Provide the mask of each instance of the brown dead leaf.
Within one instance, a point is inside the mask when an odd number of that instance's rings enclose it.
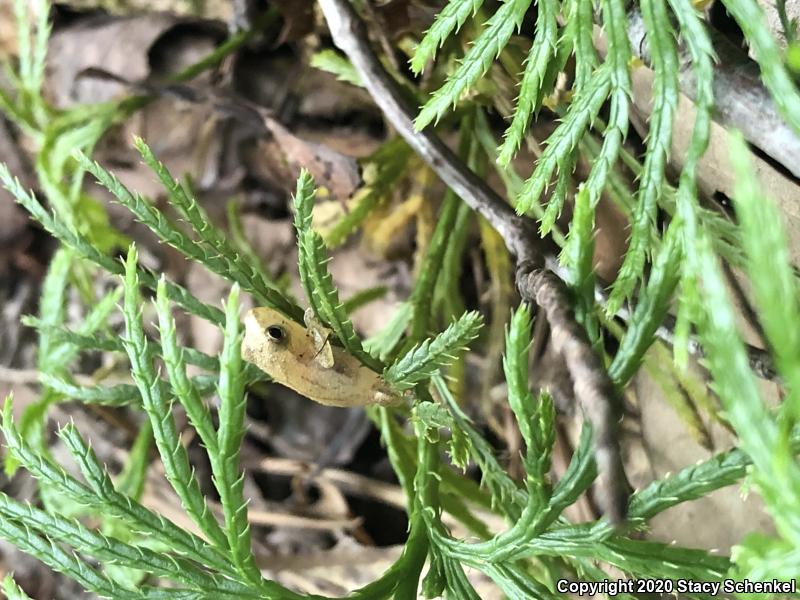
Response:
[[[264,121],[268,130],[272,133],[295,180],[301,168],[307,168],[316,181],[321,197],[330,196],[336,199],[343,200],[350,198],[361,182],[360,168],[356,159],[336,151],[325,145],[301,139],[273,118],[265,117]],[[261,151],[268,150],[260,145]]]
[[[17,52],[17,31],[12,2],[2,2],[0,5],[0,60],[7,60]]]

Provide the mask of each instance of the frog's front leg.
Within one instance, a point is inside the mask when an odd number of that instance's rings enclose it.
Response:
[[[304,320],[307,330],[307,332],[313,343],[316,353],[313,360],[321,367],[327,369],[333,368],[334,364],[334,356],[329,339],[331,334],[331,330],[325,327],[316,316],[312,308],[308,306],[304,313]]]

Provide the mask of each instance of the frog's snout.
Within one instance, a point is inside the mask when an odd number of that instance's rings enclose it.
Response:
[[[250,310],[245,315],[243,320],[244,326],[244,334],[241,346],[241,355],[243,359],[249,362],[253,362],[255,348],[258,344],[257,336],[258,332],[258,324],[252,310]]]

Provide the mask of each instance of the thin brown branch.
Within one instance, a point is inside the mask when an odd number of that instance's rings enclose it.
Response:
[[[517,266],[517,284],[523,297],[532,301],[544,311],[550,324],[552,344],[557,353],[562,357],[572,380],[574,396],[579,402],[585,415],[593,427],[595,454],[599,474],[598,487],[598,499],[604,512],[613,523],[623,520],[630,490],[625,474],[619,446],[619,423],[622,413],[622,401],[600,358],[592,348],[584,328],[574,319],[571,294],[565,283],[550,270],[534,268],[522,261]]]
[[[744,344],[750,368],[757,377],[779,385],[784,385],[774,366],[773,358],[767,351],[749,344]],[[674,344],[675,318],[671,315],[667,315],[663,323],[655,332],[656,337],[671,346]],[[703,358],[705,354],[703,347],[694,337],[690,336],[687,345],[687,350],[689,354],[698,358]],[[625,309],[617,315],[626,321],[629,316],[629,312]]]
[[[779,385],[784,385],[775,368],[772,357],[768,351],[744,342],[745,350],[750,368],[757,377]],[[675,341],[675,334],[676,318],[668,313],[654,333],[656,338],[672,347]],[[704,358],[705,354],[703,347],[694,335],[690,335],[687,341],[687,349],[688,354],[698,359]],[[608,300],[608,292],[598,285],[595,289],[595,302],[604,307]],[[631,311],[626,304],[614,315],[627,323],[632,319]]]
[[[389,122],[412,148],[463,201],[484,217],[503,238],[508,249],[517,258],[517,284],[522,298],[540,307],[546,314],[551,327],[556,350],[561,354],[573,380],[573,392],[594,429],[595,451],[600,473],[599,484],[604,512],[611,522],[617,523],[623,520],[629,492],[624,473],[616,432],[620,415],[618,395],[599,356],[593,350],[584,330],[575,320],[569,291],[563,281],[546,266],[553,255],[538,235],[532,222],[521,217],[480,178],[472,172],[432,130],[416,131],[411,118],[417,111],[407,100],[402,91],[378,60],[369,44],[364,25],[347,0],[319,0],[335,44],[347,55],[368,91]]]

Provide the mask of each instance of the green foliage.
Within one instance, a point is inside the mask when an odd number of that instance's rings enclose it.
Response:
[[[384,371],[384,378],[389,385],[399,390],[412,389],[418,384],[430,378],[440,369],[455,361],[455,354],[465,348],[469,342],[476,338],[482,323],[482,316],[476,312],[467,312],[436,337],[424,341],[407,352]]]
[[[142,597],[137,593],[123,589],[73,553],[65,552],[56,542],[67,544],[75,551],[111,564],[122,564],[146,570],[156,576],[174,580],[198,591],[220,593],[226,596],[235,591],[243,592],[242,587],[206,571],[209,567],[227,575],[231,568],[225,557],[201,540],[117,491],[104,468],[72,425],[65,427],[59,434],[75,460],[87,483],[82,483],[46,458],[22,439],[11,417],[10,397],[4,408],[2,428],[8,449],[23,466],[38,478],[74,501],[119,519],[170,549],[175,554],[157,554],[142,546],[131,546],[117,539],[106,537],[87,529],[75,521],[51,512],[40,511],[4,496],[0,508],[4,515],[4,536],[54,569],[72,577],[87,589],[107,598]],[[146,588],[139,592],[150,595]]]
[[[340,54],[332,50],[322,50],[314,54],[310,62],[310,65],[324,71],[334,74],[341,81],[347,82],[359,87],[363,85],[360,78],[349,61]]]
[[[795,368],[800,362],[800,332],[787,324],[796,323],[800,317],[797,281],[791,263],[782,223],[776,207],[769,198],[763,196],[759,182],[753,173],[748,151],[744,140],[738,136],[733,136],[731,148],[731,159],[737,177],[734,202],[741,228],[743,245],[747,258],[747,271],[753,286],[753,293],[760,320],[775,356],[777,367],[788,387],[789,392],[781,408],[793,422],[800,416],[800,372]]]
[[[199,237],[199,242],[193,245],[203,247],[200,254],[191,254],[187,249],[193,243],[171,234],[163,228],[157,212],[147,209],[143,199],[133,196],[111,175],[103,171],[96,163],[86,166],[117,198],[145,223],[150,219],[152,231],[164,231],[162,240],[173,244],[187,256],[197,259],[201,257],[205,258],[204,264],[208,264],[218,256],[221,260],[219,264],[220,273],[225,272],[244,289],[252,293],[259,302],[295,318],[301,318],[301,310],[275,283],[266,279],[263,273],[252,266],[227,240],[225,235],[213,225],[195,199],[187,192],[186,187],[174,179],[163,164],[158,161],[144,141],[137,137],[135,145],[145,162],[157,176],[168,193],[171,206],[176,209]]]
[[[457,427],[451,414],[441,405],[433,402],[425,401],[416,405],[414,409],[414,418],[421,422],[425,432],[425,436],[431,444],[440,441],[440,429],[449,429],[450,435],[448,442],[448,452],[453,464],[465,470],[469,462],[469,441],[463,430]]]
[[[694,242],[696,304],[689,308],[698,316],[698,328],[717,392],[726,411],[726,416],[738,434],[742,448],[753,463],[752,477],[774,519],[780,538],[766,542],[761,538],[747,538],[736,554],[738,576],[758,575],[771,572],[778,576],[784,572],[778,566],[770,567],[787,543],[793,545],[797,544],[800,523],[796,517],[800,499],[800,471],[794,458],[791,431],[792,419],[776,418],[762,400],[756,380],[749,368],[741,337],[736,326],[734,310],[707,234],[703,233]],[[758,195],[758,184],[748,164],[743,140],[733,137],[732,161],[737,171],[736,205],[741,212],[740,218],[753,221],[742,223],[743,245],[748,256],[748,268],[767,338],[791,386],[792,370],[796,370],[795,345],[792,335],[785,332],[784,313],[796,311],[797,291],[788,262],[781,226],[776,211]],[[781,411],[788,416],[795,409],[794,388],[790,387],[790,396]],[[787,371],[787,361],[792,361],[792,368]],[[770,271],[763,271],[766,264],[770,265]],[[782,560],[790,559],[785,553]]]
[[[242,361],[239,350],[241,339],[239,316],[239,289],[235,284],[226,305],[226,320],[223,349],[220,358],[218,393],[220,399],[219,426],[217,435],[218,455],[218,468],[214,473],[214,479],[223,507],[227,539],[234,565],[239,573],[249,581],[257,583],[262,580],[254,559],[250,545],[250,535],[246,503],[243,495],[244,477],[240,470],[239,461],[240,448],[245,432],[245,406],[244,383],[242,375]]]
[[[463,432],[464,436],[468,439],[471,458],[481,471],[482,483],[491,493],[491,502],[493,507],[499,508],[504,515],[510,519],[514,520],[518,519],[523,505],[526,500],[526,496],[509,476],[498,461],[490,445],[485,439],[472,425],[470,421],[460,408],[441,376],[437,375],[433,379],[435,389],[450,413],[451,418],[455,427]]]
[[[619,348],[609,368],[609,375],[617,385],[624,386],[636,372],[647,348],[653,343],[656,330],[669,309],[669,302],[678,280],[678,262],[680,250],[680,243],[676,226],[672,225],[668,230],[645,287],[628,322],[628,326]]]
[[[411,68],[415,74],[421,73],[427,62],[435,57],[437,51],[454,31],[458,32],[466,20],[477,12],[483,3],[483,0],[464,1],[460,0],[450,0],[446,6],[439,12],[436,19],[416,48],[411,61]]]
[[[800,133],[800,93],[785,65],[777,42],[768,28],[763,8],[754,0],[729,0],[723,3],[725,7],[736,20],[746,39],[752,48],[760,68],[763,81],[770,93],[784,120]]]
[[[650,240],[650,230],[655,227],[656,210],[665,179],[665,171],[671,143],[673,122],[678,100],[678,60],[675,36],[663,0],[643,0],[640,4],[647,33],[647,41],[655,74],[653,86],[653,103],[647,147],[635,210],[633,216],[628,251],[615,283],[606,311],[612,314],[616,312],[641,278],[644,268],[645,256]]]
[[[11,176],[5,164],[0,164],[0,179],[4,186],[27,211],[49,232],[65,246],[110,273],[120,275],[124,273],[124,267],[111,257],[101,252],[84,236],[74,231],[61,219],[47,210],[35,197],[32,193],[22,188],[18,180]],[[167,285],[169,297],[189,312],[216,324],[223,322],[223,313],[216,307],[203,303],[179,285],[170,282]],[[157,287],[158,277],[152,272],[141,268],[138,276],[141,282],[153,291]]]
[[[299,268],[301,282],[315,314],[325,324],[329,326],[348,352],[358,358],[366,365],[379,371],[382,365],[364,349],[344,306],[340,299],[327,268],[328,257],[323,239],[311,226],[312,211],[315,193],[313,179],[308,171],[302,170],[298,179],[294,204],[299,256]]]
[[[7,409],[3,429],[12,456],[43,483],[88,509],[126,523],[176,554],[155,553],[137,539],[94,532],[58,513],[8,503],[4,536],[97,593],[112,597],[128,597],[121,583],[72,555],[52,552],[53,544],[64,544],[104,564],[134,568],[177,586],[168,591],[139,585],[135,594],[189,597],[196,595],[255,597],[263,593],[292,598],[291,593],[263,580],[253,562],[238,453],[243,433],[245,377],[238,351],[240,336],[236,287],[225,309],[225,345],[218,360],[178,346],[170,302],[170,288],[163,276],[155,285],[160,343],[146,338],[141,326],[139,288],[143,273],[132,249],[124,266],[126,335],[121,342],[89,332],[80,334],[64,328],[61,319],[30,321],[57,341],[71,344],[74,352],[93,348],[127,352],[136,386],[125,386],[127,401],[141,401],[168,477],[189,516],[209,540],[202,540],[136,503],[136,484],[126,484],[127,496],[119,491],[72,425],[60,433],[76,459],[87,485],[67,474],[21,437]],[[415,590],[426,555],[432,555],[435,565],[426,579],[425,589],[462,597],[476,597],[463,569],[468,566],[481,569],[508,593],[550,596],[545,584],[516,565],[535,556],[558,556],[565,567],[587,574],[586,558],[604,560],[630,573],[652,576],[719,578],[728,570],[727,558],[712,558],[701,552],[625,540],[603,521],[589,527],[564,525],[559,514],[585,491],[596,475],[588,426],[566,473],[554,485],[548,481],[549,457],[554,432],[552,403],[544,396],[536,400],[528,390],[527,363],[531,318],[526,308],[518,309],[509,324],[504,370],[509,389],[509,402],[525,441],[526,486],[520,487],[508,477],[490,446],[464,415],[438,371],[452,362],[453,355],[476,336],[481,321],[478,313],[466,313],[437,336],[401,355],[385,372],[386,382],[400,389],[420,388],[430,378],[440,403],[422,399],[413,410],[418,439],[409,438],[383,408],[376,414],[391,460],[410,498],[411,532],[404,554],[382,578],[355,593],[358,598],[379,598]],[[750,458],[738,449],[662,481],[633,496],[630,518],[646,521],[667,508],[742,479]],[[330,300],[337,293],[324,269],[324,246],[309,224],[313,187],[310,177],[303,173],[298,182],[296,222],[303,268],[313,307],[322,287]],[[223,510],[222,524],[208,509],[178,439],[171,413],[173,398],[182,405],[207,450]],[[185,374],[189,359],[209,370],[220,398],[218,429],[202,399],[203,385]],[[460,498],[493,507],[510,520],[509,530],[490,536]],[[446,440],[454,466],[473,462],[480,467],[485,493],[434,458],[436,447]],[[438,519],[445,510],[480,533],[483,542],[469,543],[450,538]],[[318,305],[319,316],[347,314],[337,301]],[[167,379],[159,379],[152,363],[156,355],[163,357]],[[435,245],[430,251],[446,262],[448,254]],[[66,280],[62,267],[55,290],[61,290]],[[58,291],[48,295],[58,307]],[[31,195],[20,196],[34,208]],[[397,329],[398,340],[409,320]],[[24,518],[27,530],[14,525]],[[103,315],[114,301],[106,299]],[[147,448],[145,441],[137,441],[137,448]]]
[[[605,64],[593,74],[590,83],[585,89],[580,91],[569,108],[563,121],[555,131],[547,140],[547,145],[538,161],[534,172],[526,182],[515,201],[518,213],[527,213],[537,203],[557,168],[563,170],[572,165],[571,157],[579,141],[605,102],[611,83],[611,71]],[[542,219],[542,230],[545,234],[556,220],[561,207],[551,203]]]
[[[158,325],[160,337],[162,341],[162,355],[174,395],[183,407],[188,417],[212,460],[219,455],[216,432],[209,411],[203,403],[201,396],[195,384],[188,378],[186,370],[187,349],[178,346],[175,322],[172,316],[165,278],[163,276],[158,283],[156,298],[156,308],[158,315]],[[218,370],[218,364],[210,370]]]
[[[41,89],[44,78],[47,48],[50,32],[50,25],[48,19],[48,3],[41,0],[28,4],[22,0],[14,0],[14,13],[18,38],[19,65],[17,70],[5,69],[20,97],[13,100],[4,90],[0,92],[0,105],[22,125],[34,131],[49,116],[41,95]],[[35,17],[29,15],[28,10],[35,12]]]
[[[125,266],[125,282],[124,313],[126,330],[124,345],[130,361],[132,376],[141,396],[143,407],[150,421],[155,442],[160,454],[167,478],[171,483],[187,513],[204,534],[217,546],[224,546],[224,535],[203,499],[199,485],[191,468],[186,450],[181,443],[172,412],[172,403],[157,374],[153,361],[152,350],[145,337],[141,317],[141,301],[137,271],[137,254],[133,244],[129,250]]]
[[[551,400],[548,395],[543,395],[536,401],[529,390],[528,373],[528,350],[531,340],[531,318],[526,306],[521,306],[512,317],[506,337],[506,353],[504,359],[504,368],[508,389],[508,402],[516,418],[526,449],[523,462],[526,474],[526,486],[529,494],[537,503],[540,511],[546,503],[549,495],[549,484],[547,480],[551,465],[550,460],[552,448],[555,440],[555,411]]]
[[[507,166],[520,146],[532,116],[541,104],[542,93],[548,73],[550,63],[554,56],[556,48],[558,3],[554,0],[541,0],[537,3],[538,15],[536,29],[536,36],[533,40],[529,56],[526,61],[526,67],[520,85],[519,97],[513,119],[505,134],[505,140],[499,151],[498,162],[502,165]]]
[[[463,93],[475,84],[488,70],[515,30],[519,29],[526,11],[531,4],[531,0],[506,0],[487,22],[485,28],[474,42],[454,73],[450,74],[446,82],[421,109],[415,121],[415,127],[419,130],[438,120],[452,107],[457,105]],[[461,4],[474,4],[471,0]]]
[[[168,187],[171,202],[197,230],[202,239],[199,244],[169,222],[168,218],[142,197],[129,191],[116,177],[97,163],[90,160],[83,154],[76,154],[76,158],[86,170],[97,178],[98,182],[108,189],[119,202],[133,213],[140,222],[148,226],[161,240],[175,248],[189,258],[207,266],[219,275],[231,278],[263,304],[276,309],[298,320],[302,320],[302,310],[278,289],[259,277],[258,273],[243,261],[240,256],[212,227],[193,201],[186,194],[182,187],[173,180],[160,163],[156,163],[145,147],[140,146],[145,159]]]
[[[0,585],[8,600],[30,600],[30,597],[17,585],[11,574],[4,576],[2,583]]]

